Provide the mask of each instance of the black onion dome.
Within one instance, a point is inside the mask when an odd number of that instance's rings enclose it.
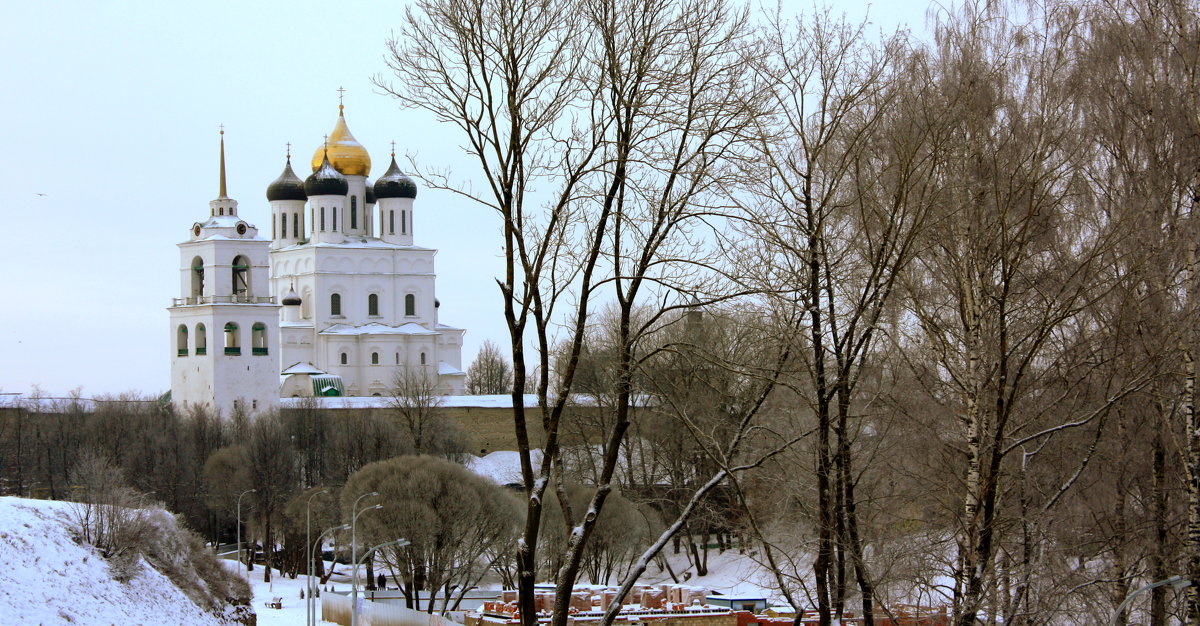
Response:
[[[374,191],[377,198],[402,198],[415,199],[417,194],[417,184],[399,170],[393,154],[389,168],[374,184]]]
[[[284,296],[281,302],[283,306],[299,306],[303,303],[292,287],[287,295]]]
[[[374,190],[373,184],[368,181],[365,187],[365,203],[369,205],[375,204],[377,200]]]
[[[303,201],[307,200],[304,184],[296,175],[292,169],[289,157],[283,171],[279,177],[268,186],[266,193],[268,201],[289,200],[298,200]]]
[[[348,191],[348,184],[344,176],[331,165],[327,156],[325,156],[320,167],[307,178],[304,184],[304,189],[308,197],[327,195],[346,195]]]

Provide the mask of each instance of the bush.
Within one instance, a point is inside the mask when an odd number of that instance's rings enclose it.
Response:
[[[109,563],[117,580],[127,581],[139,572],[140,557],[151,529],[147,499],[121,481],[119,468],[105,457],[92,451],[84,451],[70,474],[75,502],[72,507],[80,542],[94,546]]]

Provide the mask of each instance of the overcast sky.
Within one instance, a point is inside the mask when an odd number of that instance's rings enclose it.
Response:
[[[239,216],[271,233],[265,188],[283,169],[286,143],[292,142],[296,173],[304,179],[312,153],[335,124],[339,87],[345,87],[346,122],[372,156],[372,180],[386,169],[391,141],[425,165],[450,167],[456,177],[469,180],[475,175],[456,130],[373,90],[370,77],[384,72],[385,42],[402,16],[403,3],[343,2],[12,2],[0,12],[0,111],[9,143],[0,173],[0,392],[28,392],[33,384],[56,396],[78,387],[87,396],[133,391],[154,395],[169,389],[170,332],[166,308],[179,291],[179,244],[192,224],[208,215],[208,203],[218,192],[218,124],[225,124],[229,195],[239,201]],[[436,249],[441,322],[468,329],[463,352],[464,370],[485,338],[502,344],[506,335],[494,277],[500,272],[498,222],[491,212],[449,193],[421,189],[415,204],[415,244]],[[921,28],[927,3],[904,0],[870,8],[873,24],[888,31],[905,22]],[[861,19],[868,2],[836,3],[836,10]]]

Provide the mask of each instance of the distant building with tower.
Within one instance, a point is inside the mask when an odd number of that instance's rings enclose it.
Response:
[[[416,183],[400,171],[393,154],[385,174],[371,182],[371,156],[350,132],[341,106],[331,135],[313,152],[312,174],[302,181],[292,170],[290,152],[281,175],[266,187],[271,223],[268,235],[238,216],[238,202],[227,196],[223,129],[220,150],[220,190],[205,220],[194,223],[180,248],[180,294],[169,309],[172,338],[171,397],[176,406],[200,405],[227,415],[236,409],[255,412],[278,406],[279,397],[389,395],[400,377],[424,376],[446,395],[462,394],[465,380],[460,357],[464,330],[440,323],[434,264],[436,250],[414,245]]]

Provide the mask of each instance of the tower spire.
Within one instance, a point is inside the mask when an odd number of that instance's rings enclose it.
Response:
[[[223,134],[224,136],[224,127],[222,123],[220,126],[220,169],[219,194],[219,198],[226,198],[227,196],[226,176],[225,159]]]

